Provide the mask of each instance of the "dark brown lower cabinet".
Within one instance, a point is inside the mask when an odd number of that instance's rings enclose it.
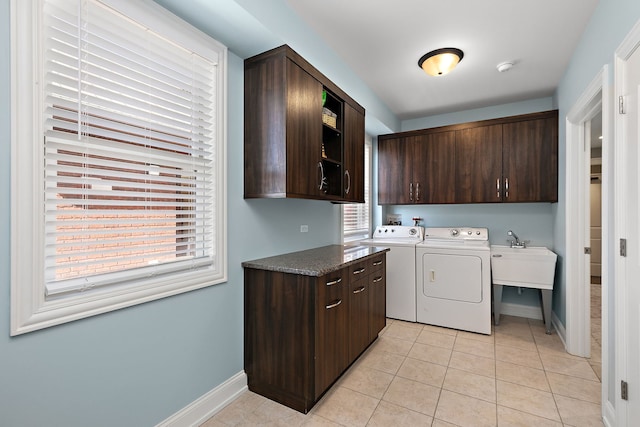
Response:
[[[245,347],[244,364],[250,390],[306,414],[326,391],[356,358],[376,339],[386,320],[384,270],[385,254],[367,258],[358,263],[319,277],[248,268],[244,270],[245,279],[244,290]],[[365,269],[352,280],[354,268]]]

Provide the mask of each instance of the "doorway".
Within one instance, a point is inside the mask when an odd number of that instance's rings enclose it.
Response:
[[[613,244],[613,195],[611,175],[613,171],[612,116],[611,90],[608,65],[605,65],[567,115],[566,164],[567,198],[565,222],[566,238],[565,270],[566,290],[566,348],[569,353],[590,358],[592,365],[599,364],[599,372],[602,385],[602,406],[605,419],[615,419],[614,403],[615,397],[613,381],[616,361],[611,352],[614,338],[610,332],[613,309],[609,283],[614,283],[612,258]],[[592,321],[591,314],[597,315],[596,307],[591,311],[591,256],[589,252],[592,248],[591,235],[598,236],[592,230],[590,206],[591,192],[591,133],[597,138],[603,134],[599,178],[601,182],[601,246],[600,257],[601,261],[600,284],[593,302],[600,310],[601,317]],[[600,338],[600,346],[595,346],[592,353],[592,332]],[[598,116],[601,120],[602,132],[598,130]],[[597,301],[598,294],[602,299]]]
[[[607,189],[602,187],[602,146],[603,142],[602,125],[602,111],[598,111],[592,119],[586,124],[589,128],[585,135],[589,142],[590,160],[589,164],[590,168],[588,172],[590,180],[589,189],[589,207],[586,214],[589,219],[589,237],[590,259],[589,273],[590,303],[589,307],[590,327],[590,355],[589,362],[597,376],[602,382],[602,262],[602,192]]]

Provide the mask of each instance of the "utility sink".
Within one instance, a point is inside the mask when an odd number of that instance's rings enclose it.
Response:
[[[542,289],[553,289],[555,270],[557,255],[546,247],[538,247],[514,248],[507,246],[491,245],[491,262],[492,282],[495,284]]]
[[[491,245],[491,270],[494,295],[494,319],[495,325],[499,324],[501,308],[502,292],[503,286],[511,286],[540,289],[542,300],[542,312],[547,334],[551,334],[551,314],[553,288],[557,255],[546,247],[515,247]]]

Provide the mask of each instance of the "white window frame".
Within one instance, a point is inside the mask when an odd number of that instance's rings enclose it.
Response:
[[[42,20],[41,13],[43,8],[40,0],[11,0],[11,265],[11,335],[16,335],[158,299],[227,281],[227,243],[226,146],[227,48],[150,0],[99,0],[103,3],[143,25],[183,46],[203,46],[216,54],[218,63],[216,129],[216,192],[215,256],[213,267],[196,274],[159,275],[158,280],[139,282],[133,281],[129,284],[84,292],[50,300],[45,298],[44,267],[44,254],[43,187],[42,145],[37,141],[44,141],[44,125],[42,118],[43,99],[41,90],[43,49],[41,43]]]
[[[371,206],[372,174],[372,159],[373,155],[372,146],[372,137],[366,134],[364,143],[367,148],[368,146],[369,154],[368,159],[364,159],[367,163],[365,170],[368,170],[368,179],[365,179],[365,183],[368,183],[368,188],[365,189],[365,195],[368,195],[366,202],[368,209],[367,216],[368,214],[368,228],[366,232],[357,232],[345,233],[344,226],[344,218],[346,205],[342,205],[341,210],[341,219],[340,223],[341,227],[341,236],[343,244],[350,243],[369,238],[371,237],[371,226],[372,210]]]

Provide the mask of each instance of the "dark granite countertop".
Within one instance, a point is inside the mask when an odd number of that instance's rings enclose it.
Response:
[[[331,245],[322,247],[243,262],[242,267],[249,268],[281,272],[311,276],[321,276],[357,262],[369,256],[388,251],[389,249],[384,247],[366,246]]]

